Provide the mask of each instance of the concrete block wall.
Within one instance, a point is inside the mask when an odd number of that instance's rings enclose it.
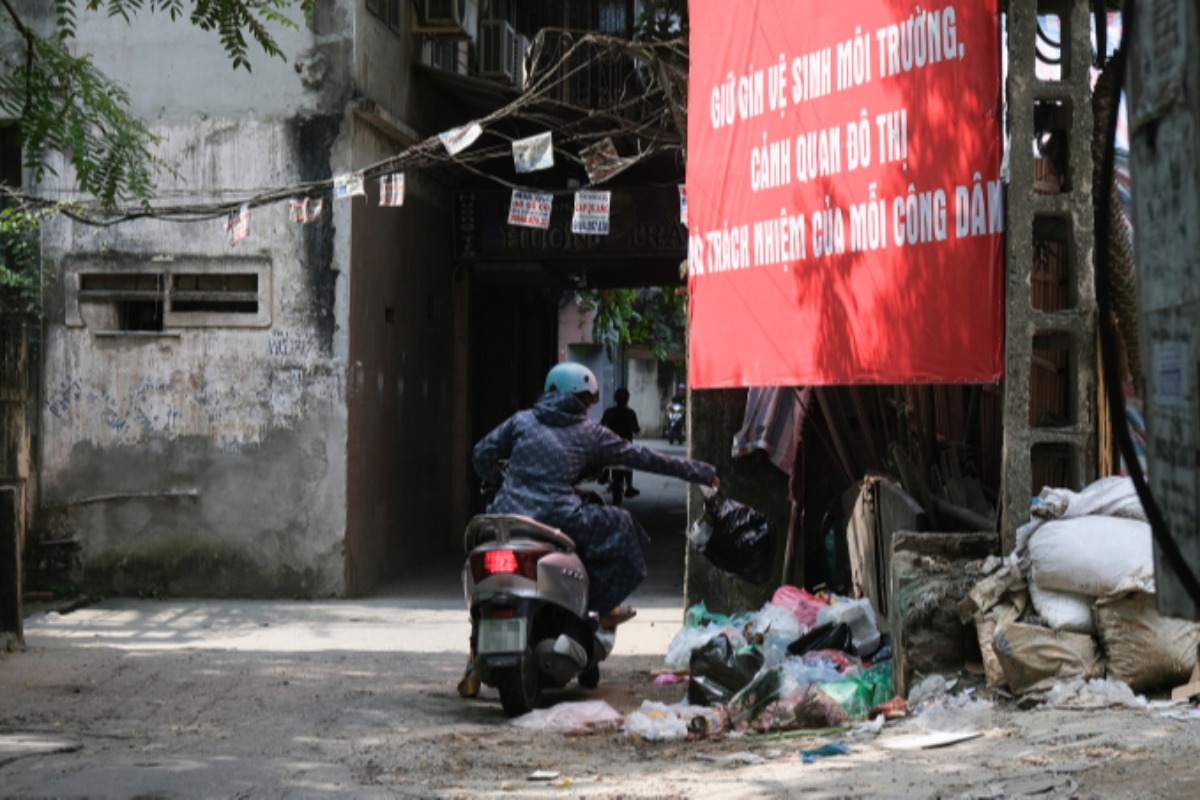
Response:
[[[1007,18],[1007,110],[1011,137],[1007,216],[1006,364],[1004,392],[1004,477],[1001,530],[1004,552],[1012,549],[1016,530],[1029,516],[1030,498],[1043,487],[1033,485],[1035,456],[1062,459],[1068,488],[1079,489],[1096,478],[1096,433],[1095,300],[1093,280],[1092,140],[1090,4],[1071,0],[1009,0]],[[1049,227],[1065,232],[1067,266],[1066,307],[1058,310],[1036,309],[1032,301],[1035,240]],[[1067,416],[1045,425],[1030,419],[1031,377],[1038,351],[1048,347],[1065,353]],[[1036,168],[1033,142],[1049,129],[1067,149],[1062,191],[1054,194],[1035,193]],[[1057,81],[1037,76],[1035,49],[1039,15],[1059,17],[1062,60]]]

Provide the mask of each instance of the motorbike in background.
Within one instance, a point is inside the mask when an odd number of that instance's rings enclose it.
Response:
[[[667,420],[666,437],[670,444],[685,443],[685,406],[681,400],[675,399],[667,406],[666,415]]]
[[[462,574],[466,601],[470,609],[473,667],[482,684],[497,688],[505,714],[511,717],[527,713],[538,705],[543,687],[562,688],[575,678],[585,690],[597,687],[600,677],[599,663],[610,653],[616,637],[613,631],[600,628],[598,615],[587,610],[589,578],[572,540],[561,531],[524,516],[480,513],[469,522],[465,533],[466,561]],[[604,502],[598,494],[593,501]]]

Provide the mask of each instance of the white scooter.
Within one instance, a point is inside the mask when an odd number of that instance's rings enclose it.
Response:
[[[511,717],[527,713],[538,704],[543,687],[563,688],[574,678],[586,689],[596,688],[600,677],[599,664],[610,653],[615,640],[613,631],[600,628],[598,615],[587,611],[589,579],[572,540],[561,531],[523,516],[482,514],[470,520],[464,537],[468,557],[463,570],[464,590],[472,621],[471,644],[474,671],[482,683],[498,689],[505,714]]]

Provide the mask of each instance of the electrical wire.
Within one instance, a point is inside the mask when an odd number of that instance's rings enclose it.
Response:
[[[439,135],[431,136],[403,150],[354,172],[365,181],[397,172],[456,167],[506,188],[548,194],[572,194],[576,188],[534,188],[506,179],[482,166],[488,162],[511,156],[511,144],[519,138],[502,130],[505,123],[515,121],[547,127],[553,133],[555,150],[569,162],[583,166],[583,158],[571,152],[572,145],[581,149],[607,138],[632,140],[634,153],[620,153],[620,163],[588,186],[601,184],[638,163],[671,151],[684,152],[687,131],[678,128],[678,121],[686,118],[686,72],[670,68],[669,61],[685,61],[688,53],[683,39],[663,42],[633,42],[603,34],[544,28],[534,37],[529,57],[531,72],[524,92],[510,103],[465,125],[479,124],[486,139],[452,156],[445,148]],[[78,223],[102,228],[145,219],[192,224],[226,218],[245,207],[255,208],[300,198],[321,196],[333,190],[341,175],[322,180],[294,183],[247,194],[237,198],[200,203],[144,203],[107,210],[90,201],[66,200],[17,190],[0,183],[0,195],[18,207],[29,211],[55,211]],[[589,108],[568,103],[570,82],[606,59],[639,66],[621,79],[640,81],[642,92],[635,94],[625,88],[603,108]]]

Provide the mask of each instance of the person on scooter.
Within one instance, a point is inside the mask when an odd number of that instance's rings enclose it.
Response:
[[[601,615],[601,625],[611,628],[631,618],[637,612],[621,603],[643,580],[647,572],[640,543],[650,538],[629,511],[615,506],[586,504],[573,488],[585,474],[614,465],[676,477],[690,482],[718,486],[717,470],[709,463],[658,453],[627,440],[589,418],[586,411],[599,400],[597,379],[589,369],[577,363],[559,363],[547,373],[543,393],[532,409],[519,411],[489,433],[474,447],[473,464],[481,479],[502,485],[488,506],[488,513],[522,514],[559,529],[572,538],[590,577],[589,609]],[[501,462],[507,460],[507,467],[501,476]]]
[[[627,388],[620,387],[614,394],[614,405],[606,409],[601,419],[601,424],[616,433],[623,439],[632,442],[634,434],[641,433],[637,413],[627,405],[631,396]],[[617,481],[624,481],[624,496],[635,497],[641,493],[632,485],[632,470],[614,470],[612,478],[615,485],[614,499],[621,486]]]

